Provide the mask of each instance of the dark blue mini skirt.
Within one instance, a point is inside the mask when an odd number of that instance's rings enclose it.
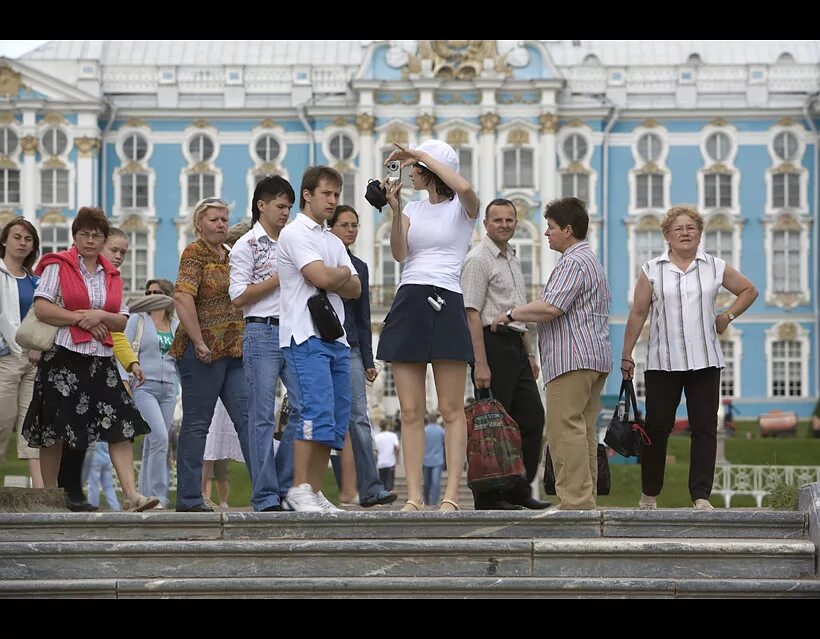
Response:
[[[473,351],[462,294],[429,285],[406,284],[399,288],[384,322],[377,349],[377,359],[389,362],[427,363],[437,360],[474,361]],[[427,297],[438,298],[444,299],[441,311],[435,310],[428,301]]]

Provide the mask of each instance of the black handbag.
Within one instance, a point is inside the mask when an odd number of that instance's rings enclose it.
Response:
[[[598,466],[597,487],[597,495],[604,496],[610,494],[611,484],[611,474],[606,451],[605,446],[599,443],[597,446],[597,462]],[[545,466],[543,484],[545,493],[549,495],[555,495],[555,475],[549,448],[547,445],[546,450]]]
[[[618,403],[606,432],[604,439],[605,444],[624,457],[638,457],[642,446],[651,446],[651,440],[646,432],[644,421],[638,409],[634,388],[632,380],[623,379],[621,386]],[[632,410],[632,417],[630,417],[630,403]]]
[[[318,293],[308,299],[307,305],[315,327],[323,341],[333,341],[344,335],[344,330],[341,323],[324,290],[320,288]]]

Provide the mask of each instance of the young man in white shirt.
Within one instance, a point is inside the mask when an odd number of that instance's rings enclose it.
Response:
[[[344,334],[335,340],[326,341],[321,338],[308,309],[308,299],[323,289],[340,322],[344,324],[343,298],[359,298],[361,286],[357,273],[341,240],[326,228],[325,222],[333,216],[342,189],[342,177],[336,170],[325,166],[309,167],[303,176],[300,191],[300,215],[280,233],[277,260],[281,286],[280,343],[287,365],[295,371],[300,393],[301,419],[294,421],[296,442],[293,485],[287,493],[288,506],[299,512],[325,512],[338,510],[320,492],[327,468],[331,449],[342,450],[350,414],[350,350]]]
[[[277,381],[280,377],[287,391],[292,412],[298,416],[299,404],[298,390],[294,371],[286,365],[279,342],[280,303],[281,295],[277,258],[279,235],[287,223],[296,196],[289,182],[279,175],[265,177],[257,183],[252,200],[252,228],[235,243],[230,254],[230,282],[229,293],[233,305],[243,309],[245,323],[243,345],[243,363],[248,383],[248,432],[250,459],[246,460],[253,487],[251,505],[255,511],[281,511],[283,499],[291,485],[293,474],[293,428],[286,428],[277,453],[273,449],[275,421],[275,392]]]

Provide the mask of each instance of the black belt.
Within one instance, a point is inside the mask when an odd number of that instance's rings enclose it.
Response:
[[[271,325],[279,325],[279,317],[267,317],[249,316],[245,318],[245,323],[261,323]]]

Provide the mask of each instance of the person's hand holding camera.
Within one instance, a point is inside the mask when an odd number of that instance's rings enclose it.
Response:
[[[395,181],[387,178],[385,178],[381,183],[383,189],[385,189],[385,197],[388,204],[396,215],[401,212],[401,189],[402,185],[400,179]]]
[[[402,169],[417,162],[421,159],[421,152],[415,149],[410,149],[394,142],[395,149],[385,161],[385,165],[392,161],[397,160],[401,162],[401,167]]]

